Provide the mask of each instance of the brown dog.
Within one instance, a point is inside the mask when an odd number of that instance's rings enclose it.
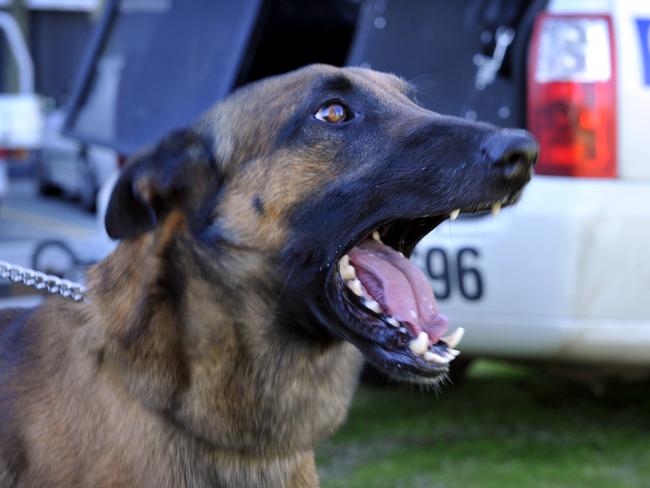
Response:
[[[447,328],[425,279],[400,253],[409,254],[419,239],[456,210],[480,211],[514,202],[530,176],[537,150],[534,142],[524,131],[507,131],[429,112],[415,104],[410,86],[395,76],[354,68],[341,69],[320,65],[262,81],[240,90],[212,109],[192,128],[172,134],[156,147],[136,157],[116,184],[105,220],[110,235],[123,240],[116,251],[88,272],[88,300],[79,304],[52,297],[35,310],[4,310],[1,315],[0,398],[0,486],[81,487],[318,486],[312,448],[344,420],[356,383],[363,356],[387,372],[412,381],[431,383],[443,375],[454,352],[441,338]]]

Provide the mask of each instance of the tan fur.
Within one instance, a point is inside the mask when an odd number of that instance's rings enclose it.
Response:
[[[3,311],[0,315],[5,349],[1,376],[0,487],[197,487],[201,486],[318,487],[312,448],[344,421],[357,379],[362,357],[352,345],[340,341],[325,346],[272,333],[276,307],[271,290],[282,289],[270,255],[286,241],[289,211],[337,175],[330,162],[335,146],[273,151],[271,144],[311,78],[296,76],[281,91],[276,80],[228,99],[206,115],[198,126],[214,134],[216,159],[228,181],[228,190],[213,211],[216,220],[228,233],[234,243],[248,243],[246,250],[235,247],[217,259],[193,242],[185,212],[172,209],[152,231],[126,241],[88,273],[88,301],[78,304],[52,297],[34,312]],[[152,182],[143,179],[137,188],[149,200]],[[265,213],[256,212],[250,202],[257,196],[264,201]],[[203,191],[201,174],[196,175],[197,192]],[[327,73],[332,67],[313,68]]]
[[[106,231],[122,240],[114,252],[89,270],[87,301],[77,303],[54,296],[34,310],[0,310],[0,487],[270,487],[318,487],[313,448],[344,421],[363,360],[350,340],[387,373],[432,385],[447,370],[408,353],[408,335],[391,331],[382,319],[355,307],[336,271],[337,259],[381,223],[395,224],[381,237],[411,246],[462,201],[471,208],[488,198],[514,199],[527,179],[506,179],[502,161],[489,161],[481,146],[501,130],[426,111],[413,101],[407,85],[397,77],[361,69],[316,65],[245,87],[210,109],[192,128],[177,131],[135,156],[116,184],[106,214]],[[318,116],[321,109],[345,96],[352,100],[344,123],[334,125]]]

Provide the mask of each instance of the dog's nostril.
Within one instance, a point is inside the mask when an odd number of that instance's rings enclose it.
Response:
[[[499,165],[503,167],[503,176],[507,179],[513,179],[530,178],[535,160],[519,154],[518,155],[509,157],[505,159],[503,164]]]
[[[539,147],[536,141],[527,131],[515,129],[506,129],[494,132],[487,137],[481,149],[482,154],[496,167],[502,168],[504,178],[509,179],[514,179],[529,178],[532,173],[532,169],[537,159]]]

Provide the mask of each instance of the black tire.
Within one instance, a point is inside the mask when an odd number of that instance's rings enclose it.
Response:
[[[35,171],[38,184],[38,193],[42,196],[51,197],[60,196],[62,193],[62,189],[50,182],[46,176],[47,172],[44,168],[43,157],[43,153],[40,151],[35,157]]]
[[[98,190],[98,186],[96,182],[96,177],[85,152],[80,155],[79,164],[81,165],[80,170],[83,175],[83,186],[80,190],[79,195],[79,200],[82,207],[87,211],[94,214],[96,211],[96,199]]]
[[[52,274],[62,278],[66,276],[66,272],[73,268],[79,264],[79,260],[72,248],[66,242],[56,239],[48,239],[38,243],[32,254],[32,260],[31,267],[36,270],[48,274]],[[64,264],[68,264],[61,269],[51,269],[42,262],[43,255],[52,250],[68,261]]]
[[[47,197],[56,197],[62,195],[62,190],[58,187],[49,183],[39,182],[38,189],[39,195]]]

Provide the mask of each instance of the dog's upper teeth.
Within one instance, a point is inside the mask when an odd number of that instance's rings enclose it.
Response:
[[[354,267],[350,264],[348,255],[344,255],[338,262],[338,270],[341,277],[345,280],[352,280],[356,279],[356,272]]]
[[[443,341],[448,345],[451,350],[455,349],[460,342],[464,335],[465,329],[459,326],[454,332],[446,336],[439,338]]]
[[[499,213],[501,209],[501,204],[500,202],[492,205],[491,210],[491,212],[493,216],[497,216]]]
[[[410,341],[409,346],[410,350],[415,354],[421,355],[427,351],[429,345],[429,341],[428,334],[423,331],[418,334],[417,338]]]
[[[456,349],[447,349],[445,352],[449,354],[455,358],[456,357],[462,352]]]
[[[450,220],[456,220],[460,214],[461,210],[459,209],[454,209],[450,214]]]
[[[380,236],[379,232],[376,230],[372,232],[372,239],[373,239],[378,242],[382,242]]]
[[[433,362],[439,364],[448,364],[454,358],[450,356],[448,357],[444,357],[437,353],[432,351],[426,351],[423,355],[424,359],[429,362]]]

